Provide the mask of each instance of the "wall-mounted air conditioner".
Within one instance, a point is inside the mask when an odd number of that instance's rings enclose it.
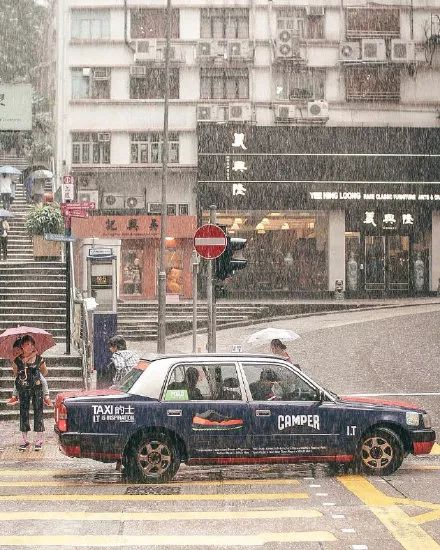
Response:
[[[325,10],[324,6],[306,6],[307,14],[310,17],[321,17],[325,15]]]
[[[329,115],[329,110],[327,102],[322,100],[317,100],[308,102],[307,107],[307,113],[309,118],[315,118],[328,119]]]
[[[97,67],[93,68],[93,76],[95,80],[107,80],[110,76],[110,68],[108,67]]]
[[[215,55],[215,44],[213,41],[205,40],[204,41],[200,41],[199,40],[197,50],[198,48],[198,56],[202,58],[209,58],[214,56]]]
[[[408,63],[415,62],[415,46],[414,42],[410,42],[398,39],[392,39],[391,42],[391,59],[393,62]]]
[[[156,59],[157,49],[157,41],[154,39],[136,39],[135,42],[135,49],[134,58],[136,62],[141,61],[153,61]]]
[[[297,62],[305,62],[306,58],[306,49],[300,45],[299,33],[289,29],[283,29],[278,31],[276,45],[276,57],[280,59],[290,59]]]
[[[146,76],[147,72],[147,66],[145,65],[132,65],[134,66],[130,66],[130,76],[136,78],[142,78]]]
[[[362,61],[386,61],[386,48],[384,39],[362,39]]]
[[[78,191],[78,195],[77,196],[78,202],[93,202],[95,203],[95,207],[98,208],[98,206],[99,194],[97,190],[92,190],[88,191],[80,190],[82,191]]]
[[[298,111],[297,106],[293,104],[279,104],[275,106],[275,121],[287,121],[290,119],[298,118],[300,114]]]
[[[98,141],[101,142],[110,142],[110,133],[106,132],[104,133],[98,133]]]
[[[359,42],[342,42],[339,46],[339,58],[341,62],[347,61],[347,62],[359,60],[361,51]]]
[[[148,203],[148,210],[149,214],[154,215],[161,215],[162,207],[161,203]]]
[[[125,207],[131,209],[144,209],[145,207],[145,197],[141,196],[127,196],[125,200]]]
[[[252,110],[251,103],[230,103],[228,109],[228,120],[231,121],[243,122],[244,121],[252,121]]]
[[[119,195],[111,193],[104,193],[101,208],[104,209],[109,210],[124,209],[125,205],[125,199],[123,195]]]
[[[227,44],[227,55],[228,59],[236,60],[247,59],[251,59],[251,45],[249,40],[229,40]]]
[[[211,122],[219,120],[219,108],[217,104],[199,104],[197,107],[197,122]]]

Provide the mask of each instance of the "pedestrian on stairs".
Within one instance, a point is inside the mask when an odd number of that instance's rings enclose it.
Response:
[[[108,342],[109,348],[112,353],[111,361],[107,367],[107,378],[110,384],[118,384],[132,368],[136,367],[139,362],[140,358],[137,353],[127,349],[126,341],[121,335],[117,335],[110,338]]]
[[[9,234],[10,228],[9,223],[4,219],[0,219],[0,261],[2,258],[2,254],[3,256],[3,260],[7,260],[8,232]]]
[[[11,202],[12,188],[12,180],[10,175],[6,173],[2,173],[0,177],[0,194],[4,209],[9,210]]]

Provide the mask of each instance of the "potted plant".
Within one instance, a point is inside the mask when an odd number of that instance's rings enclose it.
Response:
[[[59,234],[64,232],[64,224],[62,215],[59,207],[56,203],[37,204],[28,212],[25,222],[25,226],[28,233],[33,239],[33,246],[34,258],[54,258],[59,259],[61,255],[61,243],[56,241],[49,241],[44,239],[44,233]]]

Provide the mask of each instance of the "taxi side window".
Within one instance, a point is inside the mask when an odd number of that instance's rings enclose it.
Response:
[[[186,364],[184,365],[178,365],[173,369],[164,394],[164,399],[176,401],[201,400],[241,400],[243,399],[235,364],[210,364],[206,365],[194,364]]]
[[[242,366],[248,383],[253,401],[314,401],[318,399],[316,389],[303,379],[296,373],[286,367],[281,365],[258,363],[253,364],[245,362]]]

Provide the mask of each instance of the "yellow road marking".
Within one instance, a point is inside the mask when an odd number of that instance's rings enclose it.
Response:
[[[430,454],[435,455],[440,455],[440,445],[437,443],[435,443],[432,449]]]
[[[337,540],[333,534],[327,531],[310,531],[308,532],[290,532],[278,533],[264,532],[253,535],[224,535],[220,536],[214,535],[183,536],[179,535],[145,535],[141,536],[125,535],[103,535],[77,536],[73,535],[11,536],[0,536],[0,547],[7,546],[28,546],[33,547],[44,546],[93,547],[119,547],[126,546],[130,547],[139,546],[143,547],[164,545],[169,546],[202,546],[206,547],[221,546],[262,546],[267,543],[276,542],[284,543],[289,542],[333,542]]]
[[[86,480],[79,480],[77,481],[68,480],[64,481],[0,481],[0,487],[105,487],[109,486],[120,487],[145,487],[145,484],[137,484],[119,481],[115,482],[110,480],[107,482],[104,480],[98,483],[94,480],[90,481]],[[165,484],[155,485],[148,484],[149,487],[154,486],[167,487],[190,486],[205,486],[218,487],[228,485],[240,486],[243,485],[294,485],[300,483],[296,480],[285,480],[277,479],[272,482],[269,480],[241,480],[193,482],[177,482]]]
[[[433,511],[411,517],[411,522],[418,524],[426,523],[432,521],[440,520],[440,510],[433,510]]]
[[[252,493],[230,494],[199,494],[163,495],[146,495],[106,494],[95,495],[91,494],[52,494],[42,495],[38,494],[0,495],[0,502],[7,501],[97,501],[167,501],[213,501],[268,500],[308,499],[309,495],[305,493]]]
[[[225,520],[248,519],[305,518],[317,518],[323,515],[320,511],[312,509],[279,509],[275,510],[225,511],[221,510],[204,512],[203,511],[191,512],[89,512],[85,511],[81,512],[45,512],[45,515],[40,512],[2,512],[0,515],[0,521],[20,521],[33,520],[40,521],[44,520],[69,521],[165,521],[188,520]]]
[[[344,476],[338,477],[338,480],[364,503],[381,522],[401,545],[406,550],[440,550],[440,545],[413,521],[410,516],[406,514],[399,504],[419,506],[435,509],[440,506],[425,502],[402,498],[389,497],[381,492],[365,479],[360,476],[352,475],[354,476]]]

